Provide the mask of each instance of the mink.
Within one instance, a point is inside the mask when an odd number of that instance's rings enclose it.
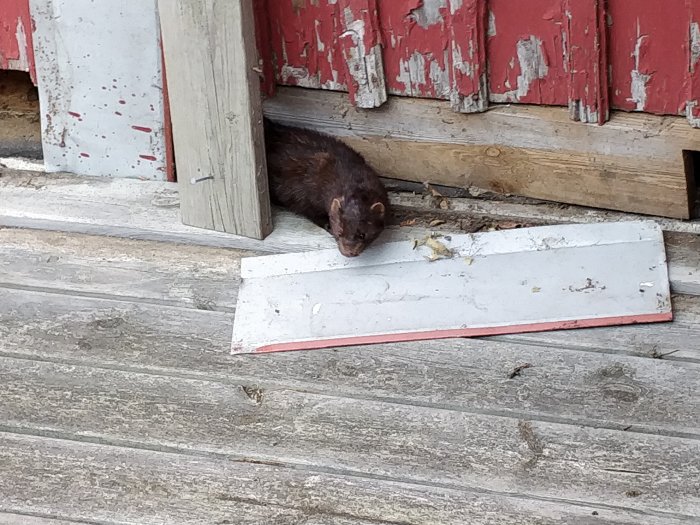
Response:
[[[336,241],[340,253],[347,257],[357,257],[383,232],[389,209],[387,192],[377,174],[359,153],[335,138],[312,130],[283,125],[265,118],[264,122],[269,185],[272,202],[295,213],[305,217],[329,231]]]

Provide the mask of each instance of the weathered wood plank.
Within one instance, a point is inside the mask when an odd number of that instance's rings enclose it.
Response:
[[[189,454],[214,455],[236,461],[252,461],[297,466],[313,472],[331,472],[371,478],[379,476],[390,480],[420,485],[442,485],[464,490],[481,490],[596,505],[611,505],[655,513],[700,516],[700,492],[695,481],[700,477],[700,441],[527,420],[520,418],[470,414],[458,411],[271,389],[261,389],[250,386],[3,358],[0,362],[3,380],[0,386],[0,418],[8,431],[88,440],[137,448],[179,451]],[[635,394],[630,390],[618,388],[616,398],[619,403]],[[624,372],[607,370],[600,374],[621,378]],[[626,491],[640,492],[632,503]]]
[[[1,512],[0,510],[0,525],[75,525],[76,523],[85,524],[96,523],[85,520],[73,521],[75,520],[67,520],[45,517],[34,516],[23,514],[16,514]],[[100,525],[104,525],[103,521]]]
[[[180,450],[203,455],[214,454],[236,461],[249,460],[301,466],[311,471],[344,473],[361,477],[381,476],[396,481],[417,484],[439,484],[468,490],[479,489],[543,498],[630,507],[648,512],[700,515],[700,496],[694,480],[700,476],[700,441],[602,430],[509,418],[468,414],[452,411],[276,390],[97,369],[2,359],[3,383],[0,387],[0,415],[6,428],[32,434],[79,437],[138,448]],[[630,505],[627,490],[641,493]]]
[[[76,294],[90,295],[123,300],[133,300],[211,310],[233,310],[236,306],[241,256],[252,255],[248,252],[183,245],[179,246],[163,243],[136,241],[106,237],[96,237],[30,230],[1,229],[0,236],[0,286],[40,290],[59,293],[66,291]]]
[[[146,524],[175,523],[234,523],[238,525],[399,525],[463,525],[468,515],[470,525],[674,525],[691,523],[693,518],[666,513],[659,515],[611,505],[576,504],[549,500],[530,500],[518,494],[510,495],[463,491],[440,487],[430,487],[330,474],[320,474],[277,466],[227,461],[42,438],[2,434],[0,438],[0,458],[5,467],[7,486],[0,494],[0,507],[37,513],[43,512],[68,516],[89,516],[96,520],[128,521]]]
[[[206,2],[187,0],[162,0],[158,2],[168,76],[168,85],[181,203],[182,220],[185,224],[264,240],[272,229],[262,122],[260,84],[255,36],[255,25],[252,0],[233,2]]]
[[[0,189],[2,196],[0,203],[0,227],[27,228],[89,234],[258,251],[272,253],[312,250],[335,247],[335,242],[329,234],[309,221],[293,214],[279,210],[275,215],[275,230],[263,241],[181,224],[177,187],[174,183],[119,179],[89,178],[58,174],[49,176],[42,174],[4,171],[0,167]],[[426,234],[425,230],[395,227],[388,229],[377,242],[386,242],[409,239]]]
[[[569,120],[567,111],[559,108],[509,106],[478,114],[443,116],[441,101],[390,98],[380,112],[361,112],[354,110],[343,94],[282,88],[275,97],[266,101],[265,111],[268,116],[289,124],[312,127],[337,136],[358,150],[383,176],[457,186],[474,185],[485,189],[574,204],[680,218],[689,218],[691,203],[682,150],[696,148],[697,138],[683,119],[645,115],[614,114],[609,123],[601,127],[581,126]]]
[[[618,429],[630,427],[634,431],[680,435],[697,433],[695,411],[698,401],[697,363],[669,360],[683,358],[698,362],[697,336],[679,338],[678,346],[649,346],[643,337],[636,341],[628,333],[615,333],[594,345],[576,340],[572,331],[567,341],[545,337],[528,341],[532,346],[503,341],[465,339],[289,353],[272,356],[230,356],[231,316],[223,313],[75,298],[68,303],[62,297],[33,292],[0,291],[0,355],[37,360],[225,382],[235,381],[264,388],[283,388],[349,397],[437,407],[470,412],[555,421]],[[625,353],[648,355],[654,351],[660,354],[677,351],[663,360],[628,357]],[[532,366],[511,379],[514,370],[527,363]]]

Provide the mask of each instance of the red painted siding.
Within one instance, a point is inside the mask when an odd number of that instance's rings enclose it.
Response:
[[[271,43],[260,50],[264,57],[266,52],[278,83],[336,90],[356,90],[346,65],[348,53],[342,41],[348,30],[347,17],[364,19],[369,29],[365,49],[381,41],[380,61],[387,93],[405,96],[450,99],[456,111],[479,111],[486,108],[488,101],[568,106],[574,119],[604,123],[611,108],[660,114],[685,114],[687,106],[700,124],[700,0],[635,0],[441,0],[264,0]]]
[[[2,9],[0,9],[0,69],[17,69],[27,71],[31,74],[33,82],[35,80],[34,57],[32,38],[32,23],[29,8],[29,0],[2,0]],[[23,57],[26,57],[26,64],[23,64]]]
[[[669,0],[662,1],[650,0],[630,2],[626,0],[609,0],[608,17],[610,36],[610,57],[612,68],[612,107],[628,110],[642,110],[653,113],[666,114],[684,114],[688,95],[688,76],[689,64],[688,53],[690,29],[690,22],[685,1]]]

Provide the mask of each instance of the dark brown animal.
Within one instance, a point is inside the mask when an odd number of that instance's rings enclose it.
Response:
[[[358,153],[334,138],[314,131],[286,126],[265,119],[265,134],[270,191],[273,202],[307,218],[330,232],[336,240],[340,252],[347,257],[356,257],[378,237],[384,228],[389,206],[387,193],[377,174]]]

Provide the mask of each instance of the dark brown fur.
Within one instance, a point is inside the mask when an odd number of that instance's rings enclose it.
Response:
[[[270,190],[273,202],[307,218],[330,231],[336,240],[341,254],[350,257],[357,256],[383,232],[389,206],[387,193],[377,174],[358,153],[334,138],[314,131],[289,127],[265,119],[265,133]]]

